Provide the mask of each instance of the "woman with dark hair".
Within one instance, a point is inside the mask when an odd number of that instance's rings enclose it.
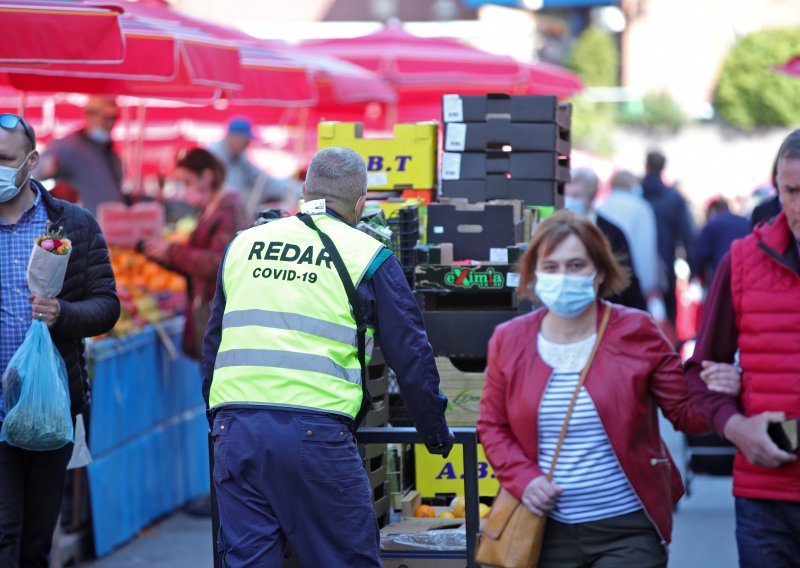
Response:
[[[209,307],[214,295],[218,269],[225,249],[237,232],[248,225],[238,196],[224,190],[225,168],[209,151],[199,148],[193,148],[178,155],[174,176],[183,189],[184,200],[202,210],[197,225],[185,244],[173,243],[160,239],[144,242],[143,251],[147,256],[168,268],[185,276],[188,283],[188,300],[182,350],[191,358],[200,359],[202,352],[202,342],[209,314]]]
[[[678,354],[647,313],[606,302],[602,298],[624,289],[628,282],[601,231],[592,222],[567,211],[558,211],[540,224],[520,264],[519,295],[538,298],[545,306],[498,326],[490,341],[478,429],[487,456],[501,485],[537,516],[549,512],[539,567],[619,566],[666,567],[674,506],[683,493],[681,478],[659,434],[657,408],[679,429],[697,434],[709,430],[709,424],[692,409]],[[551,481],[546,475],[554,459],[566,413],[576,390],[577,397]],[[588,365],[584,384],[579,386],[581,371]]]

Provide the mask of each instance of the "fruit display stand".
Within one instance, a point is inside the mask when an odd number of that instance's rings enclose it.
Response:
[[[209,481],[206,435],[208,428],[200,389],[201,375],[199,364],[183,356],[173,345],[180,343],[184,318],[176,317],[160,322],[161,331],[150,325],[123,338],[110,337],[90,343],[90,361],[92,369],[92,401],[88,417],[88,445],[94,460],[88,467],[95,553],[99,558],[132,538],[152,522],[191,500],[208,493]]]

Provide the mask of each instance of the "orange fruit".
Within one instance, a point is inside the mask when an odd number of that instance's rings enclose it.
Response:
[[[423,504],[417,507],[412,515],[415,517],[433,518],[437,516],[436,515],[435,510],[431,506]]]

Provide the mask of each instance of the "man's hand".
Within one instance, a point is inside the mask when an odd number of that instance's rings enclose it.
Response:
[[[763,413],[749,417],[738,414],[731,417],[724,426],[724,436],[735,445],[751,463],[765,467],[777,468],[785,463],[797,460],[797,456],[779,449],[769,436],[767,432],[768,425],[773,422],[780,422],[786,418],[783,412],[764,412]]]
[[[41,320],[46,324],[48,328],[52,328],[58,319],[61,311],[59,300],[55,298],[42,298],[32,295],[27,298],[32,302],[32,315],[33,319]]]
[[[521,501],[530,511],[537,515],[542,516],[554,507],[558,496],[563,492],[563,488],[548,480],[546,476],[542,475],[533,479],[526,487],[523,492]]]
[[[709,390],[735,397],[738,397],[741,391],[741,375],[739,370],[731,364],[725,363],[718,363],[710,361],[702,361],[702,370],[699,377],[707,384]]]
[[[448,429],[448,437],[446,441],[441,444],[437,446],[426,444],[426,447],[430,454],[443,455],[443,458],[447,458],[454,444],[455,436],[451,429]]]

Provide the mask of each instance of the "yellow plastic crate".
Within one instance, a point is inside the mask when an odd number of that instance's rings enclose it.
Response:
[[[318,148],[337,147],[349,148],[360,154],[366,162],[368,173],[368,187],[370,191],[409,189],[429,189],[436,186],[438,123],[428,122],[398,124],[394,125],[394,139],[363,138],[363,123],[321,122],[318,126]]]
[[[415,487],[422,497],[433,497],[438,494],[464,494],[464,474],[463,449],[459,446],[454,447],[446,460],[439,455],[431,455],[423,444],[415,444]],[[499,491],[499,484],[484,453],[483,446],[478,444],[478,461],[479,495],[485,497],[493,497]]]

